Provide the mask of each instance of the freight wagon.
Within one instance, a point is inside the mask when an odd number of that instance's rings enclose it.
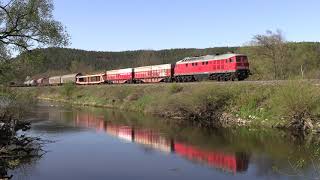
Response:
[[[37,81],[35,80],[29,80],[27,81],[26,81],[23,83],[25,87],[26,86],[36,86],[37,85]]]
[[[171,82],[173,77],[174,72],[174,68],[172,64],[164,64],[160,65],[146,66],[134,68],[134,78],[136,83],[142,83],[161,82]]]
[[[77,73],[75,74],[70,74],[61,76],[61,84],[71,83],[75,83],[76,82],[76,78],[77,76],[81,76],[81,73]]]
[[[132,83],[133,83],[134,74],[133,72],[133,68],[128,68],[124,69],[112,70],[106,72],[107,83],[114,84]]]
[[[36,81],[38,86],[45,86],[49,85],[49,78],[40,78]]]
[[[100,73],[102,74],[85,75],[79,76],[76,77],[76,84],[83,85],[84,85],[101,84],[106,82],[106,74],[104,73]]]
[[[50,77],[49,80],[49,85],[53,86],[54,85],[61,85],[61,76],[52,76],[54,77]]]

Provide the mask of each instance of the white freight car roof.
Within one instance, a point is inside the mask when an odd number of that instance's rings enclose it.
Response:
[[[105,72],[108,74],[116,74],[127,73],[131,73],[133,70],[133,68],[127,68],[125,69],[112,70]]]
[[[102,73],[100,74],[93,74],[87,75],[77,76],[77,78],[81,78],[90,77],[103,76],[106,74]]]
[[[54,77],[49,77],[49,79],[57,79],[62,77],[60,76],[52,76]]]
[[[154,70],[165,69],[169,69],[171,68],[171,64],[163,64],[159,65],[147,66],[138,67],[134,68],[135,73],[136,72],[147,71]]]
[[[79,73],[75,74],[72,74],[62,75],[61,78],[66,78],[75,77],[81,74]]]

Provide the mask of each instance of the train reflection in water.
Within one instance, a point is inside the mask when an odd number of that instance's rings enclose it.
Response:
[[[164,136],[160,133],[154,130],[148,129],[139,128],[116,124],[112,122],[105,120],[103,116],[97,116],[87,113],[82,112],[78,112],[74,117],[74,125],[80,127],[92,128],[98,130],[96,131],[105,132],[110,135],[114,136],[123,140],[140,144],[153,149],[159,150],[163,152],[170,153],[174,153],[186,159],[196,162],[203,163],[209,166],[231,172],[233,173],[246,171],[248,169],[249,159],[248,155],[245,153],[227,153],[217,150],[204,150],[193,145],[190,145]]]

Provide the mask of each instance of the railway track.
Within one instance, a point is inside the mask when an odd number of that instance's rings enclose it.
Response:
[[[95,86],[141,86],[160,86],[165,86],[173,84],[186,85],[192,85],[211,84],[223,85],[238,84],[250,84],[269,85],[274,85],[286,83],[291,82],[298,82],[297,80],[265,80],[259,81],[257,80],[253,81],[248,80],[244,81],[209,81],[193,82],[175,83],[177,82],[169,83],[152,83],[132,84],[110,84],[90,85],[76,85],[82,87],[90,86],[88,87]],[[311,83],[317,86],[320,86],[320,79],[310,79],[306,80],[299,80],[300,83],[302,81]],[[13,86],[9,86],[12,87],[34,87],[36,86],[30,86],[17,85]],[[58,86],[50,86],[53,87],[60,87]],[[41,87],[42,86],[38,86],[36,87]]]

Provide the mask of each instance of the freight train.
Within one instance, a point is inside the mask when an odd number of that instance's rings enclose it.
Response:
[[[226,81],[243,80],[249,77],[250,73],[247,55],[230,53],[220,55],[219,54],[194,57],[187,57],[173,64],[166,64],[120,69],[107,71],[97,74],[83,75],[80,73],[44,78],[29,80],[24,82],[24,86],[36,86],[57,85],[61,85],[67,83],[74,83],[78,85],[105,84],[122,84],[129,83],[127,84],[170,82],[190,82],[199,81],[205,79],[221,81]]]

